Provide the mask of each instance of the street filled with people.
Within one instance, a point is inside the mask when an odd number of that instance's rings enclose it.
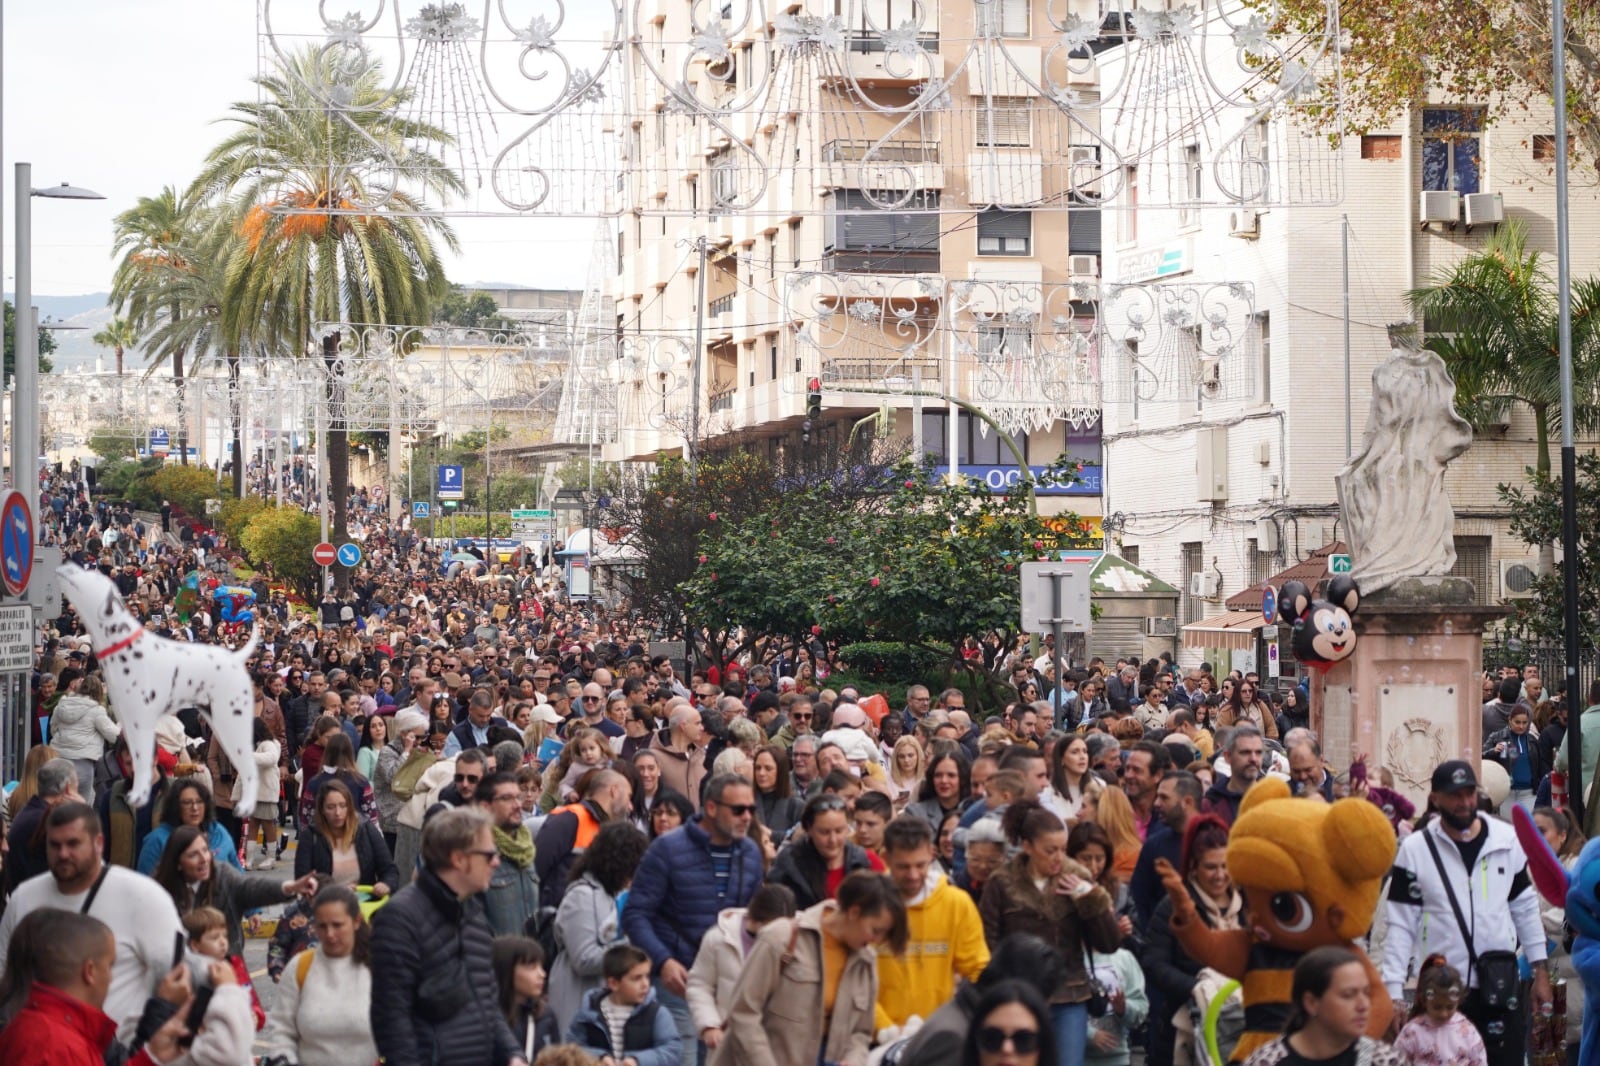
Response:
[[[671,623],[569,595],[549,555],[462,562],[459,547],[389,521],[384,497],[359,490],[347,502],[364,554],[317,603],[299,602],[269,571],[247,572],[222,534],[190,515],[138,513],[63,473],[43,484],[37,520],[70,563],[105,573],[145,631],[178,643],[252,647],[253,759],[231,760],[199,707],[160,719],[149,802],[132,803],[135,768],[115,679],[72,604],[43,627],[32,685],[31,743],[7,802],[0,943],[0,1063],[474,1066],[1007,1065],[1576,1064],[1583,1000],[1562,902],[1541,898],[1536,876],[1546,858],[1572,872],[1585,839],[1564,795],[1568,702],[1531,668],[1506,667],[1484,677],[1483,759],[1440,759],[1420,788],[1370,756],[1330,762],[1305,683],[1155,659],[1078,662],[1058,676],[1051,648],[973,633],[975,654],[1001,687],[897,685],[905,700],[830,679],[847,667],[825,635],[763,642],[731,662],[701,662]],[[1533,853],[1512,822],[1524,808],[1550,852]],[[246,938],[269,938],[264,970],[245,964]],[[299,466],[290,497],[314,506],[317,493]],[[1600,741],[1600,691],[1589,692],[1584,723]]]

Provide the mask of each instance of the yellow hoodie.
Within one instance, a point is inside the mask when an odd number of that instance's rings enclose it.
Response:
[[[927,886],[921,895],[907,903],[909,938],[904,957],[896,957],[884,949],[879,951],[877,1029],[903,1024],[914,1014],[925,1020],[939,1007],[953,998],[957,975],[974,982],[991,958],[979,913],[968,893],[948,883],[944,875],[930,871]]]

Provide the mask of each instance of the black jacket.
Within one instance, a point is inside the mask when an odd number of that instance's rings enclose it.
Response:
[[[396,891],[400,884],[399,871],[379,828],[368,820],[362,819],[356,833],[354,845],[359,867],[358,884],[369,886],[381,882]],[[313,871],[323,878],[331,877],[333,870],[333,849],[327,838],[313,827],[302,835],[296,846],[294,869],[296,880]]]
[[[1174,1030],[1171,1019],[1178,1008],[1188,1000],[1198,979],[1201,964],[1186,953],[1171,930],[1172,902],[1163,890],[1145,929],[1145,942],[1138,959],[1145,976],[1149,1002],[1148,1062],[1171,1062],[1173,1058]],[[1210,926],[1209,913],[1189,886],[1200,920]]]
[[[480,896],[462,900],[432,872],[425,870],[374,915],[371,965],[373,982],[369,1019],[379,1055],[388,1066],[505,1066],[520,1050],[499,1007],[497,982],[492,967],[492,935]],[[464,1001],[459,1009],[440,1017],[447,995],[459,995]]]
[[[798,909],[803,910],[827,899],[826,890],[827,866],[809,837],[791,845],[779,854],[767,876],[769,882],[787,886],[794,893]],[[866,850],[852,843],[847,843],[844,861],[844,875],[862,869],[872,869]]]

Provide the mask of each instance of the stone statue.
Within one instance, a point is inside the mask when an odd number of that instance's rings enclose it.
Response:
[[[1472,429],[1454,410],[1455,387],[1440,357],[1416,345],[1413,326],[1390,326],[1391,354],[1373,371],[1371,407],[1361,449],[1335,478],[1354,568],[1365,596],[1386,588],[1404,578],[1448,575],[1456,560],[1453,538],[1454,514],[1443,483],[1447,464],[1471,446]]]

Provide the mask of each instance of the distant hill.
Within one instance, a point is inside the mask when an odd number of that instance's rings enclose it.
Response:
[[[45,320],[76,328],[64,328],[56,331],[57,350],[52,357],[55,366],[63,370],[80,366],[93,367],[97,358],[104,357],[108,368],[112,365],[113,353],[94,344],[91,338],[113,318],[112,309],[107,304],[109,293],[101,292],[74,296],[55,296],[35,295],[34,302]],[[127,351],[125,355],[125,365],[130,368],[144,366],[144,358],[137,351]],[[6,300],[13,300],[13,294],[8,292],[3,295]]]

